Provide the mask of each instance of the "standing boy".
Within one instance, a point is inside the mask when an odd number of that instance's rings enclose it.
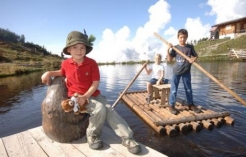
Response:
[[[151,78],[147,83],[147,89],[148,97],[146,99],[147,103],[149,104],[152,99],[152,94],[153,92],[152,85],[156,84],[158,85],[162,84],[166,84],[168,83],[168,79],[165,79],[164,76],[164,67],[165,66],[161,65],[161,61],[162,57],[161,54],[157,54],[159,53],[155,54],[155,63],[149,67],[149,70],[145,65],[145,69],[148,75],[152,74]]]
[[[87,99],[89,99],[89,104],[86,106],[87,112],[90,116],[89,121],[89,125],[86,132],[87,140],[88,144],[91,149],[99,149],[104,146],[100,138],[105,120],[107,120],[109,124],[113,130],[118,136],[122,138],[122,144],[128,148],[128,151],[135,154],[140,152],[140,147],[138,143],[133,139],[133,132],[123,118],[119,116],[115,110],[108,103],[104,96],[101,95],[99,89],[98,90],[99,85],[100,77],[99,69],[97,63],[92,59],[86,56],[93,49],[92,45],[88,40],[88,36],[77,31],[73,31],[68,34],[66,43],[66,47],[63,49],[63,53],[67,55],[71,55],[72,57],[63,61],[60,70],[54,71],[49,71],[44,73],[41,78],[42,82],[49,85],[51,76],[62,76],[66,77],[66,85],[68,89],[68,97],[72,97],[75,93],[79,93],[78,102],[81,108]]]
[[[191,83],[191,73],[190,71],[192,63],[196,60],[198,56],[194,49],[195,48],[191,45],[185,43],[188,37],[188,31],[184,29],[180,29],[177,36],[179,44],[174,47],[178,49],[191,59],[187,60],[184,58],[173,49],[170,52],[170,48],[174,46],[173,45],[169,43],[167,53],[167,60],[170,61],[175,57],[176,61],[175,65],[173,67],[173,74],[171,84],[171,90],[169,100],[169,109],[172,114],[178,114],[178,112],[175,108],[176,99],[178,87],[180,80],[181,76],[183,78],[182,79],[185,91],[187,101],[189,109],[190,109],[196,112],[196,113],[200,113],[201,112],[193,103],[193,99]]]

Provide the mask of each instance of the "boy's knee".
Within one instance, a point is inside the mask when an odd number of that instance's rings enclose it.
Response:
[[[93,103],[88,105],[90,106],[87,107],[88,114],[89,113],[94,114],[98,114],[102,113],[102,114],[106,113],[106,109],[105,105],[100,102],[96,101],[90,103]]]
[[[97,111],[100,112],[106,112],[106,108],[104,104],[100,103],[99,102],[96,108]]]

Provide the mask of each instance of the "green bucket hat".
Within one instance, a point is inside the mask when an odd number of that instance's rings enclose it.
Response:
[[[76,44],[81,43],[85,45],[86,47],[86,54],[88,54],[93,49],[92,45],[88,42],[88,36],[85,31],[84,29],[84,34],[80,33],[82,32],[77,31],[73,31],[68,34],[66,42],[66,46],[63,50],[63,53],[67,55],[71,55],[67,52],[67,48]]]

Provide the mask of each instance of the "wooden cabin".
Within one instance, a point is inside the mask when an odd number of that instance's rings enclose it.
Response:
[[[229,21],[224,22],[219,24],[213,25],[210,31],[210,38],[213,39],[217,39],[230,38],[234,38],[239,35],[244,34],[246,34],[246,17],[241,18],[237,19],[236,19]]]

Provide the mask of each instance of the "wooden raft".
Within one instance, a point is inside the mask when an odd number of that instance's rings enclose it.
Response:
[[[70,143],[60,143],[52,140],[44,134],[42,126],[27,130],[23,132],[0,138],[0,157],[88,157],[86,156],[95,157],[115,157],[113,156],[122,157],[135,157],[139,156],[150,157],[167,157],[167,156],[155,150],[140,143],[141,148],[141,152],[135,155],[128,152],[127,148],[122,145],[120,137],[116,136],[112,130],[104,126],[102,133],[101,138],[104,144],[103,148],[98,150],[94,150],[89,148],[88,144],[85,136],[78,140],[74,141]]]
[[[234,125],[234,119],[231,118],[229,112],[217,112],[207,109],[201,108],[202,112],[200,113],[196,113],[191,110],[189,110],[187,106],[177,102],[175,107],[180,113],[176,115],[170,114],[167,101],[168,97],[169,96],[165,96],[166,99],[164,103],[163,100],[159,95],[162,95],[163,90],[157,95],[159,96],[152,100],[150,104],[146,104],[147,91],[138,91],[126,92],[122,99],[136,114],[140,117],[152,128],[159,134],[166,134],[170,136],[175,136],[179,132],[187,132],[193,130],[196,132],[198,132],[203,128],[210,130],[215,126],[219,128],[224,124]],[[170,93],[167,91],[168,95]]]

